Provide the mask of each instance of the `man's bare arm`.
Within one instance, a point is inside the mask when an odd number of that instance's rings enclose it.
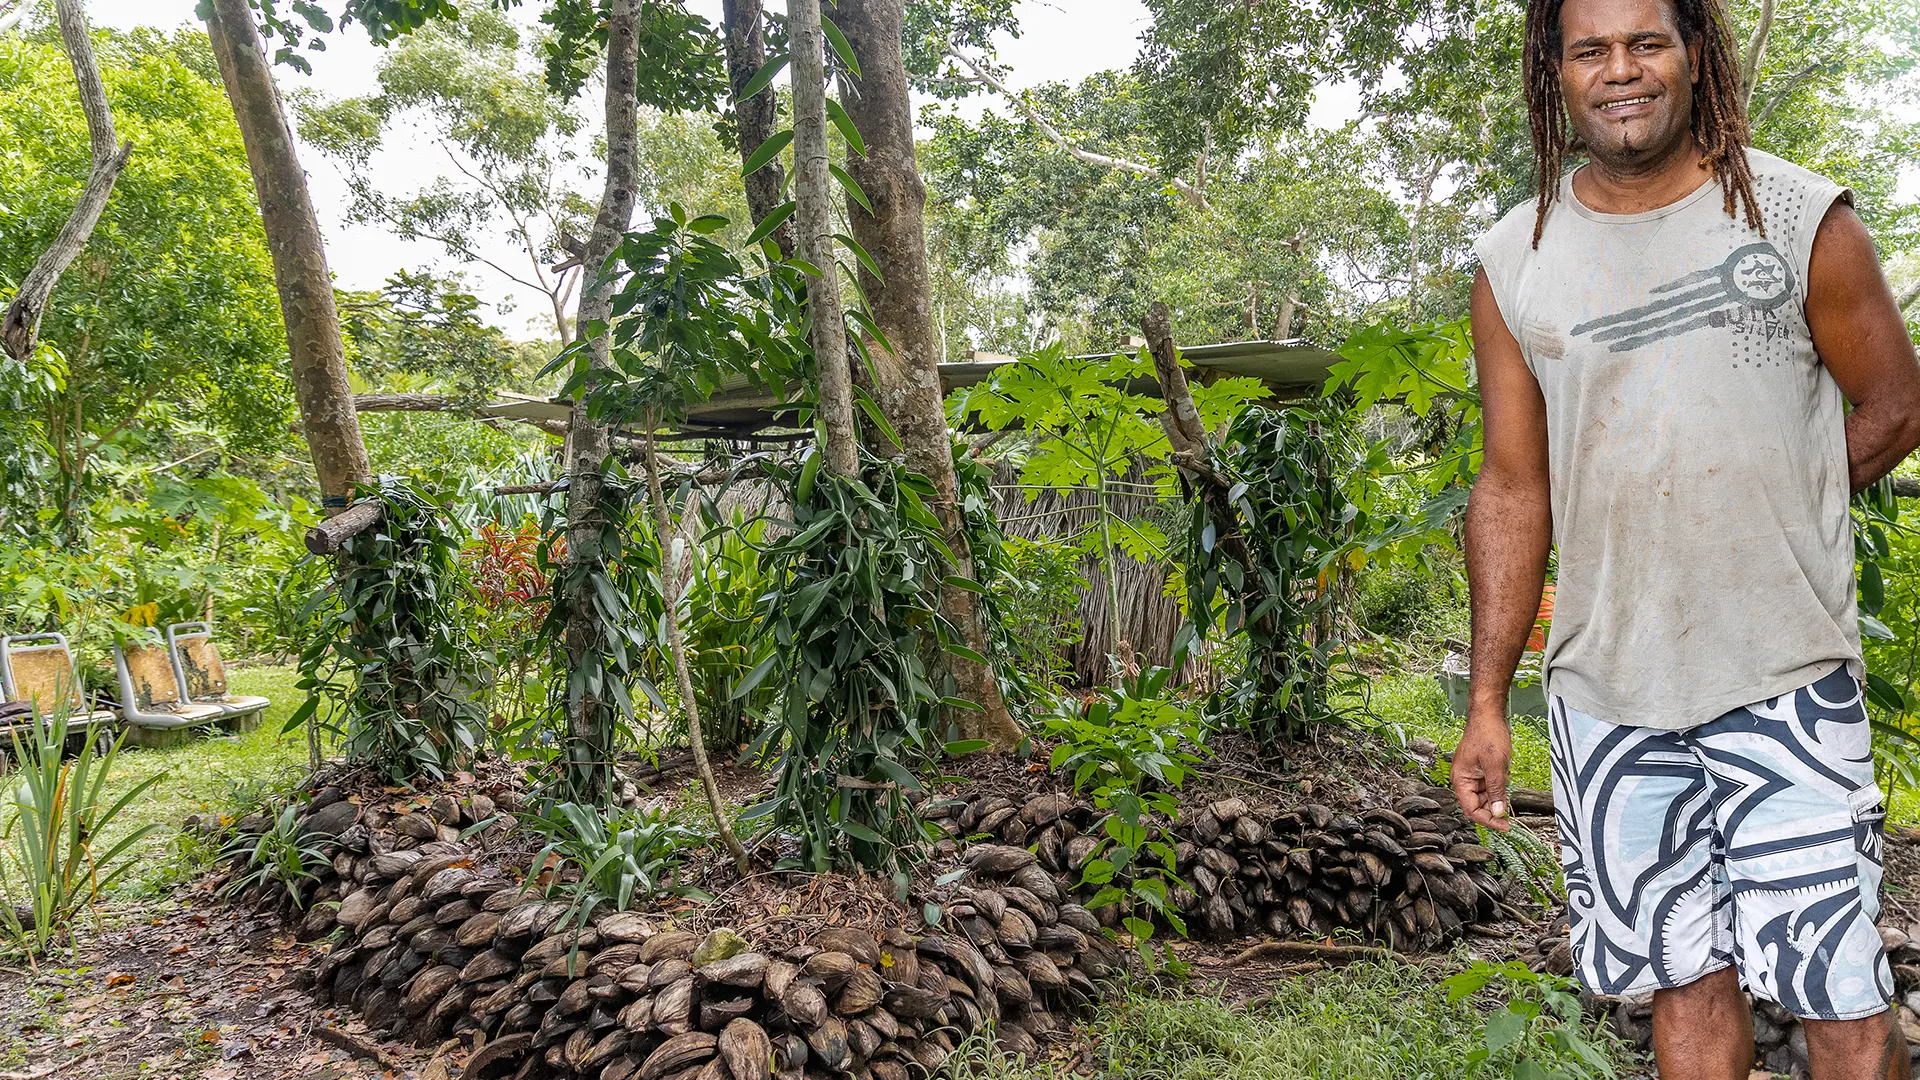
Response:
[[[1475,358],[1482,403],[1485,454],[1467,510],[1466,556],[1472,614],[1470,715],[1452,763],[1452,785],[1468,818],[1493,828],[1506,830],[1506,791],[1512,751],[1506,708],[1514,673],[1538,611],[1551,542],[1546,409],[1540,388],[1499,310],[1483,271],[1476,277],[1471,306]]]
[[[1920,444],[1920,363],[1893,295],[1884,278],[1871,237],[1851,207],[1837,200],[1827,211],[1817,231],[1810,260],[1805,313],[1816,351],[1853,406],[1845,422],[1851,489],[1857,492],[1887,474]]]

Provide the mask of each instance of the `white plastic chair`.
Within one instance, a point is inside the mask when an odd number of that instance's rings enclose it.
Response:
[[[261,714],[271,703],[267,697],[235,695],[230,692],[221,656],[209,623],[201,621],[170,624],[166,631],[169,658],[179,686],[188,703],[217,705],[226,717],[243,719]]]

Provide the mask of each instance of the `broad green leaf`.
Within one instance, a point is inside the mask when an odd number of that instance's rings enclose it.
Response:
[[[742,169],[742,176],[750,176],[777,158],[780,153],[792,142],[794,135],[792,129],[785,129],[768,138],[748,159]]]
[[[772,55],[740,90],[737,96],[738,101],[745,102],[764,90],[788,63],[790,59],[789,53],[781,52]]]
[[[840,132],[853,154],[864,157],[866,153],[866,148],[861,135],[841,104],[834,98],[828,97],[825,103],[829,119]]]
[[[830,163],[829,168],[830,175],[845,191],[847,195],[860,205],[870,216],[875,212],[872,203],[862,187],[838,164]],[[875,270],[875,277],[882,276]]]
[[[1493,1054],[1497,1055],[1513,1044],[1524,1032],[1527,1025],[1527,1019],[1510,1008],[1497,1011],[1489,1016],[1485,1030],[1485,1040],[1488,1050]]]
[[[821,18],[821,27],[834,52],[841,62],[857,79],[861,76],[861,69],[850,43],[839,28],[823,14]]]
[[[756,245],[769,236],[797,212],[797,202],[789,200],[770,210],[756,226],[744,243],[748,247]]]

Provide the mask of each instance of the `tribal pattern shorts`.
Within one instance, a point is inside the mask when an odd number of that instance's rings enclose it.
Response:
[[[1551,765],[1574,954],[1580,980],[1595,993],[1625,995],[1684,985],[1718,969],[1735,965],[1748,989],[1802,1018],[1851,1020],[1886,1010],[1894,987],[1875,922],[1880,906],[1883,798],[1875,783],[1869,729],[1860,685],[1844,666],[1798,691],[1733,711],[1704,725],[1680,732],[1612,725],[1572,709],[1556,696],[1550,703]]]

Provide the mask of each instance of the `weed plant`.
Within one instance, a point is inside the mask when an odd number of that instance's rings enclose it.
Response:
[[[532,863],[551,867],[544,889],[546,897],[566,900],[569,906],[564,920],[582,925],[603,905],[626,911],[637,901],[664,894],[712,899],[700,890],[676,881],[685,852],[706,843],[703,835],[675,823],[660,809],[632,809],[616,812],[576,803],[558,803],[544,810],[520,815],[520,823],[547,841]]]
[[[1157,920],[1185,936],[1187,927],[1171,901],[1171,890],[1182,886],[1172,845],[1152,838],[1148,815],[1171,817],[1178,811],[1174,795],[1200,757],[1194,750],[1203,746],[1196,708],[1177,699],[1169,683],[1185,655],[1177,651],[1171,668],[1148,666],[1116,688],[1104,688],[1042,723],[1043,731],[1055,741],[1050,768],[1071,773],[1076,792],[1091,792],[1096,807],[1103,811],[1098,845],[1084,866],[1081,883],[1101,886],[1088,906],[1121,905],[1123,925],[1136,940],[1142,960],[1152,966],[1158,962],[1150,948]]]
[[[258,834],[237,834],[220,850],[221,857],[234,860],[239,864],[237,873],[219,890],[222,898],[229,898],[257,887],[283,892],[297,911],[305,907],[303,891],[307,883],[317,880],[319,869],[329,863],[329,857],[322,846],[329,837],[304,831],[300,819],[303,803],[290,802],[280,810],[267,828]]]

